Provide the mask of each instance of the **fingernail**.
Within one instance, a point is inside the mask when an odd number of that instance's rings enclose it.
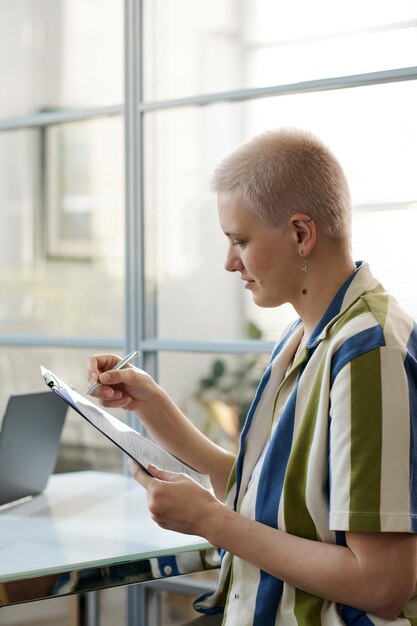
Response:
[[[101,382],[106,383],[110,382],[111,378],[109,374],[105,373],[103,373],[102,375],[101,373],[100,380]]]

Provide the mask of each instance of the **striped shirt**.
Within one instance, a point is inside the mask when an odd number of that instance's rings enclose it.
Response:
[[[261,381],[242,432],[240,449],[229,487],[227,503],[240,513],[274,528],[308,539],[335,544],[345,544],[345,531],[417,532],[417,327],[372,275],[366,263],[358,263],[356,270],[341,288],[309,339],[303,352],[292,362],[303,332],[301,319],[294,323],[274,350],[268,367]],[[336,626],[340,625],[381,626],[389,622],[353,608],[336,604],[295,588],[229,553],[224,553],[218,587],[213,595],[196,601],[195,607],[203,612],[212,612],[225,605],[223,626]],[[410,624],[417,626],[417,597],[409,602],[400,618],[388,623],[397,626]]]

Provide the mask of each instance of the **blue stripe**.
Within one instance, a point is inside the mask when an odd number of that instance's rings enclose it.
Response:
[[[296,400],[299,384],[298,380],[289,398],[281,415],[267,451],[261,472],[256,500],[255,515],[256,520],[273,528],[277,528],[277,521],[279,504],[281,499],[287,465],[291,449],[293,436]],[[274,625],[283,587],[282,581],[265,572],[262,572],[257,594],[253,626],[265,626]],[[274,480],[267,480],[273,476]]]
[[[269,363],[271,363],[280,352],[283,348],[292,334],[293,334],[296,329],[302,322],[301,318],[297,318],[288,330],[287,332],[280,342],[274,349],[271,355],[271,357]]]
[[[358,609],[347,606],[343,606],[341,614],[346,626],[353,626],[351,625],[360,626],[374,626],[374,622],[372,622],[365,612]]]
[[[356,269],[340,288],[326,312],[312,333],[307,344],[307,348],[312,347],[324,329],[333,319],[336,316],[341,312],[341,309],[345,295],[351,283],[364,263],[361,261],[356,263]]]
[[[277,529],[277,513],[282,493],[287,465],[291,450],[293,436],[296,402],[299,383],[297,382],[283,410],[268,448],[260,475],[256,501],[255,514],[255,519],[260,522]],[[275,480],[269,480],[273,476]]]
[[[417,378],[417,326],[414,321],[414,326],[407,345],[407,355],[404,364],[408,379],[410,414],[410,507],[411,529],[413,532],[417,532],[417,388],[416,384]]]
[[[286,334],[274,350],[272,354],[267,368],[262,377],[259,385],[255,394],[254,399],[251,405],[241,434],[239,452],[236,464],[236,491],[234,503],[234,509],[236,510],[242,475],[246,438],[248,434],[258,405],[264,390],[270,378],[272,367],[272,363],[284,346],[293,332],[300,323],[300,319],[297,319],[292,325]]]
[[[260,583],[258,589],[255,608],[254,618],[251,626],[275,626],[277,609],[283,590],[283,582],[280,580],[261,570]]]
[[[383,331],[379,324],[375,326],[360,332],[346,340],[340,348],[335,353],[332,358],[332,364],[330,381],[331,387],[341,369],[349,362],[361,355],[380,347],[385,346],[385,339]]]
[[[326,488],[327,500],[329,507],[329,512],[331,507],[330,505],[330,501],[332,482],[332,472],[331,455],[332,451],[331,446],[331,438],[329,435],[327,438],[327,456],[328,474],[326,484]],[[330,433],[331,416],[329,413],[328,420],[328,433]],[[330,519],[329,524],[330,526]]]
[[[178,569],[177,561],[175,556],[163,556],[161,557],[157,557],[158,566],[161,574],[166,577],[175,576],[179,575],[181,573]],[[169,568],[167,573],[163,570],[166,568]]]
[[[224,607],[220,606],[209,607],[205,607],[202,603],[214,594],[214,591],[209,591],[202,594],[195,599],[193,603],[193,606],[196,611],[205,615],[212,615],[224,612]]]
[[[367,352],[385,345],[385,339],[384,334],[380,326],[376,326],[358,333],[354,336],[348,338],[332,357],[330,379],[330,387],[332,387],[337,376],[346,364],[355,358]],[[327,484],[329,500],[330,498],[332,480],[331,471],[331,459],[330,436],[328,442],[328,460],[329,472]],[[329,418],[329,425],[332,417],[330,413]]]
[[[336,544],[340,546],[347,547],[346,537],[345,535],[345,531],[335,531],[336,539]]]

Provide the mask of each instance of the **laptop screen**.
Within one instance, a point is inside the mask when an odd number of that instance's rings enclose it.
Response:
[[[64,424],[67,407],[56,395],[49,392],[34,393],[10,396],[0,431],[0,505],[41,493],[46,486],[48,480],[54,469],[58,453],[62,429]]]

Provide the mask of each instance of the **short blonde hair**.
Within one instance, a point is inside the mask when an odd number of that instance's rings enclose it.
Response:
[[[257,215],[273,228],[283,225],[294,213],[301,212],[310,216],[316,223],[321,225],[323,232],[333,239],[347,239],[351,233],[351,200],[348,184],[340,164],[330,150],[317,138],[307,131],[294,129],[279,129],[262,133],[239,147],[223,160],[213,173],[210,188],[214,192],[238,191],[250,205]]]

